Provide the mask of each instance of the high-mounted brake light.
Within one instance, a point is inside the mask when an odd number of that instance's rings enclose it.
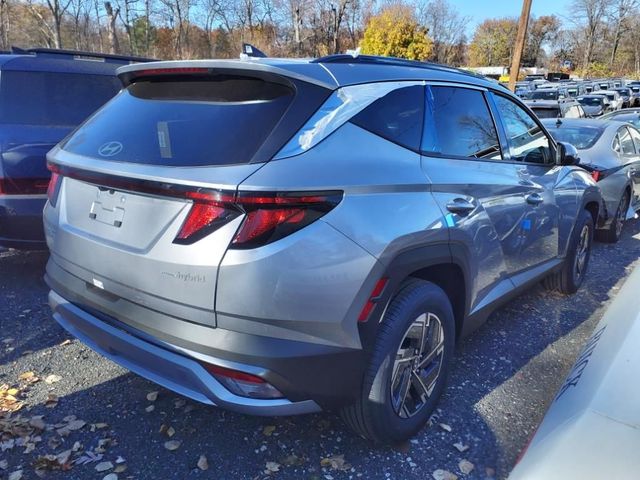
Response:
[[[209,73],[209,68],[193,67],[183,67],[181,68],[162,68],[148,69],[138,70],[130,73],[133,77],[138,77],[160,75],[174,75],[205,74]]]

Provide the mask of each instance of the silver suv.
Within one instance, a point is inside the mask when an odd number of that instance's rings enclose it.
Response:
[[[548,287],[567,293],[576,291],[584,279],[601,199],[593,179],[577,165],[575,148],[555,142],[522,102],[495,83],[458,70],[403,60],[369,57],[333,56],[314,60],[184,61],[134,65],[119,69],[124,90],[48,155],[53,176],[43,220],[51,255],[46,274],[54,317],[63,327],[98,352],[142,376],[193,399],[238,411],[261,415],[288,415],[340,408],[347,423],[361,435],[378,442],[397,442],[412,436],[424,426],[444,388],[456,340],[478,327],[495,307],[544,277]]]

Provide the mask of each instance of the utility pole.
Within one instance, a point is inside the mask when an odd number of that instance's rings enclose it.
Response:
[[[515,92],[515,87],[519,73],[526,37],[532,2],[532,0],[523,0],[523,5],[518,27],[515,49],[513,55],[510,72],[509,83],[509,89],[513,92]]]

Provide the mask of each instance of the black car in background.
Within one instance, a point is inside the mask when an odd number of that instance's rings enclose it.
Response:
[[[92,113],[115,95],[121,89],[121,83],[114,73],[118,67],[132,63],[147,60],[134,57],[48,49],[14,50],[0,54],[0,247],[27,249],[46,249],[42,221],[42,212],[45,202],[50,175],[46,167],[46,153]]]

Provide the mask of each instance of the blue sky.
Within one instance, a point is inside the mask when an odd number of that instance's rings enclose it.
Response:
[[[472,18],[468,32],[471,36],[477,25],[487,18],[491,18],[511,16],[519,16],[522,8],[522,0],[495,0],[491,1],[483,0],[449,0],[462,14]],[[533,0],[532,5],[532,15],[538,16],[554,14],[560,17],[566,16],[571,0]]]

